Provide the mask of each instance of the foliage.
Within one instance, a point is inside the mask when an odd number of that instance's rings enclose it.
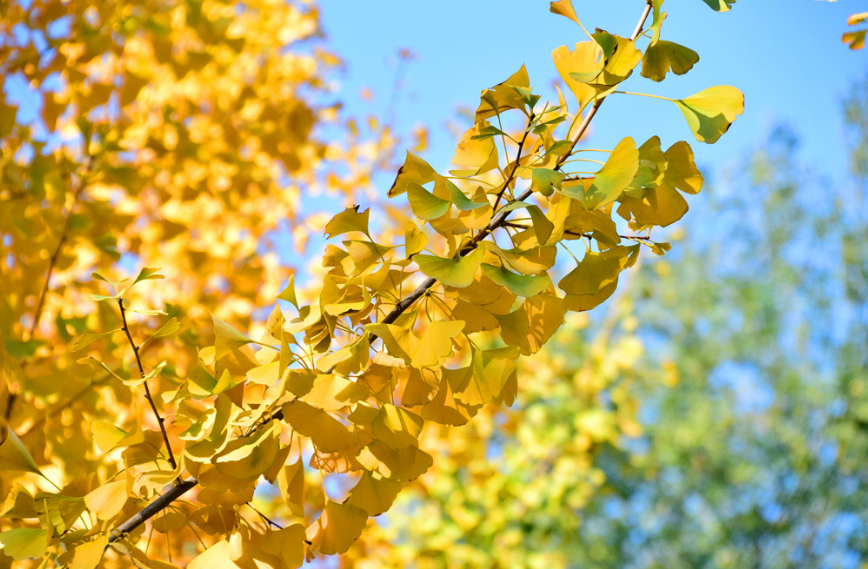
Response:
[[[670,244],[652,241],[650,231],[679,221],[703,181],[686,141],[663,150],[656,136],[640,145],[626,137],[610,152],[581,148],[579,142],[603,103],[638,66],[653,80],[689,71],[692,51],[660,38],[662,0],[647,1],[631,38],[599,31],[573,47],[554,50],[555,65],[579,105],[540,103],[524,68],[482,94],[474,125],[461,139],[448,177],[409,151],[387,195],[409,202],[372,227],[369,210],[350,206],[325,224],[326,235],[342,239],[325,247],[317,291],[297,291],[266,245],[283,219],[295,219],[305,233],[312,221],[298,218],[297,197],[305,189],[354,187],[322,172],[322,161],[346,161],[336,170],[357,179],[360,152],[319,142],[313,127],[332,118],[336,109],[307,103],[323,95],[322,71],[335,61],[330,54],[287,49],[317,33],[316,10],[305,3],[257,1],[238,4],[210,1],[84,6],[53,1],[4,7],[4,73],[31,87],[41,102],[42,116],[26,124],[7,101],[3,110],[2,278],[3,388],[8,390],[3,437],[3,563],[90,569],[99,565],[222,567],[296,567],[307,558],[346,552],[372,518],[388,510],[401,489],[431,467],[430,433],[466,423],[487,404],[512,403],[518,390],[517,361],[540,350],[571,312],[589,311],[613,295],[622,272],[636,263],[643,246],[662,256]],[[671,101],[679,107],[697,141],[715,142],[744,109],[740,91],[724,85]],[[599,428],[599,441],[613,437],[607,415],[591,408],[584,429]],[[551,277],[559,247],[576,260],[556,286]],[[558,0],[551,10],[579,22],[568,0]],[[629,398],[612,399],[627,410],[622,428],[632,425]],[[253,322],[253,312],[279,300],[266,318]],[[208,310],[214,345],[202,347]],[[733,2],[704,1],[718,12]],[[648,45],[638,48],[649,15]],[[142,267],[135,278],[122,278],[134,264]],[[390,145],[385,131],[376,151]]]
[[[688,238],[672,260],[650,263],[635,273],[605,319],[558,335],[541,353],[525,362],[536,374],[522,389],[521,406],[496,410],[469,429],[452,431],[437,462],[448,466],[422,476],[417,489],[400,497],[383,524],[356,544],[346,558],[355,566],[496,567],[727,568],[863,567],[867,558],[865,501],[866,401],[868,322],[868,259],[865,198],[868,104],[864,82],[859,84],[845,103],[845,116],[853,137],[853,178],[834,185],[804,166],[794,133],[779,127],[720,187],[713,187],[688,225]]]

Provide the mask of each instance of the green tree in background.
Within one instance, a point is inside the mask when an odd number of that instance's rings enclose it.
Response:
[[[528,367],[537,374],[513,410],[498,410],[488,419],[495,429],[480,421],[450,448],[469,448],[440,473],[421,480],[418,493],[401,499],[380,528],[382,540],[359,543],[346,560],[359,566],[471,567],[744,568],[864,567],[868,556],[868,513],[865,508],[868,467],[868,219],[864,198],[868,169],[868,83],[855,86],[844,107],[851,143],[851,172],[833,183],[803,165],[794,131],[780,127],[720,187],[711,189],[688,227],[689,236],[677,254],[639,270],[605,319],[566,330]],[[628,421],[637,400],[641,427]]]

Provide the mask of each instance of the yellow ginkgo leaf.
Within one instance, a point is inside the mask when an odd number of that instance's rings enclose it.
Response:
[[[277,483],[279,491],[291,513],[296,516],[303,516],[305,500],[304,495],[304,465],[300,459],[294,463],[283,467],[277,477]]]
[[[418,415],[403,408],[388,404],[383,404],[377,416],[372,423],[372,435],[395,449],[418,444],[418,438],[424,422]]]
[[[109,536],[105,533],[93,540],[82,544],[75,547],[73,560],[69,565],[69,569],[95,569],[100,562],[108,544]]]
[[[550,2],[550,12],[561,15],[568,18],[576,23],[580,23],[576,15],[574,8],[571,3],[571,0],[559,0]]]
[[[496,168],[498,164],[498,157],[493,137],[478,138],[480,129],[489,126],[487,120],[476,124],[464,133],[457,147],[451,163],[459,167],[459,171],[452,171],[454,175],[475,176],[487,172]]]
[[[526,68],[523,64],[519,70],[503,82],[482,92],[480,105],[476,111],[474,123],[478,123],[497,114],[510,109],[521,109],[525,106],[517,89],[529,87],[529,79]]]
[[[12,429],[5,425],[0,425],[0,472],[13,472],[17,471],[34,473],[44,477],[41,471],[27,449]]]
[[[376,472],[389,479],[401,482],[408,482],[414,480],[426,472],[433,463],[433,457],[414,445],[397,448],[391,446],[382,441],[374,440],[359,453],[358,460],[365,469]]]
[[[400,167],[395,180],[388,193],[388,197],[394,197],[407,191],[408,185],[412,183],[423,185],[441,178],[428,163],[411,152],[407,150],[407,155],[403,166]]]
[[[107,483],[99,487],[92,491],[84,497],[85,503],[88,509],[96,514],[98,519],[105,520],[111,519],[121,511],[127,499],[126,482],[124,478],[116,481]]]
[[[255,479],[268,470],[273,464],[279,449],[279,444],[276,431],[281,423],[273,419],[269,425],[256,431],[253,435],[231,440],[222,451],[214,460],[218,471],[222,474],[241,479]]]
[[[630,136],[619,142],[612,152],[604,165],[596,174],[587,188],[587,182],[580,185],[569,185],[565,183],[561,192],[583,204],[586,209],[591,210],[603,207],[615,201],[631,183],[639,168],[639,153],[634,141]]]
[[[329,555],[337,554],[346,552],[355,540],[359,537],[367,522],[368,516],[364,510],[350,505],[338,503],[328,500],[319,519],[306,530],[307,539],[311,544],[311,548],[324,554]]]
[[[418,369],[439,367],[452,352],[453,347],[452,340],[460,334],[464,328],[465,322],[461,320],[439,321],[430,322],[425,330],[419,343],[409,362],[412,367]]]
[[[401,489],[403,484],[385,478],[377,477],[370,472],[365,471],[352,490],[344,504],[364,510],[368,516],[377,516],[388,511]]]
[[[629,247],[620,246],[607,250],[602,253],[588,252],[579,264],[559,282],[558,286],[568,294],[581,295],[589,295],[598,293],[602,288],[616,281],[621,271],[628,266],[630,256],[637,253],[639,245]]]
[[[742,114],[744,110],[744,96],[740,90],[731,86],[716,86],[704,90],[688,98],[673,101],[678,106],[697,140],[708,143],[714,143],[727,131],[738,115]]]
[[[325,452],[337,452],[344,451],[360,444],[359,433],[350,430],[326,412],[301,401],[294,401],[282,405],[284,420],[298,433],[309,438],[318,449]]]
[[[577,42],[573,51],[569,50],[566,46],[562,46],[553,51],[552,58],[557,70],[561,77],[576,97],[579,104],[579,112],[597,97],[597,90],[585,83],[592,80],[601,73],[604,65],[602,57],[602,49],[596,41]]]
[[[360,212],[359,207],[356,205],[341,212],[334,216],[328,223],[325,228],[325,234],[327,238],[346,233],[356,231],[368,235],[368,228],[370,209]]]
[[[317,375],[310,391],[301,398],[301,400],[315,407],[326,410],[335,411],[348,406],[368,395],[368,389],[363,385],[334,374]]]
[[[225,539],[216,543],[200,554],[189,563],[188,569],[239,569],[238,565],[233,562],[230,556],[229,549],[229,542]]]

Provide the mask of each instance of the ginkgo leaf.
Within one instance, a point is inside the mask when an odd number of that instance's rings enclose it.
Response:
[[[577,17],[574,9],[571,3],[571,0],[559,0],[550,2],[550,12],[561,15],[570,19],[578,24],[580,23]]]
[[[602,49],[604,59],[609,59],[614,53],[618,46],[618,42],[615,36],[603,30],[598,28],[594,34],[590,35]]]
[[[94,569],[99,565],[109,541],[109,535],[103,534],[93,540],[82,544],[75,547],[73,560],[69,565],[69,569]]]
[[[267,427],[261,428],[251,436],[235,439],[229,442],[220,454],[213,459],[219,473],[241,479],[253,479],[258,477],[269,469],[272,465],[279,449],[278,435],[280,422],[272,419]]]
[[[719,86],[709,88],[687,98],[673,101],[678,106],[697,140],[711,144],[715,142],[727,131],[738,115],[742,114],[744,110],[744,96],[740,90],[731,86]]]
[[[337,554],[346,552],[355,540],[359,537],[367,522],[368,516],[364,510],[350,505],[338,503],[328,500],[319,519],[307,529],[307,540],[311,543],[311,547],[320,552],[327,555]]]
[[[512,347],[493,350],[474,351],[473,361],[466,385],[461,389],[455,391],[455,398],[469,405],[482,405],[490,402],[499,396],[510,375],[515,372],[515,360],[518,356],[518,350]]]
[[[560,189],[565,175],[561,172],[543,168],[535,168],[532,173],[532,183],[531,187],[534,192],[538,192],[547,197],[552,195],[554,191]]]
[[[374,440],[361,451],[357,459],[367,470],[374,471],[389,479],[401,482],[409,482],[416,479],[427,471],[433,463],[433,457],[414,445],[397,448],[391,446],[382,441]]]
[[[294,285],[294,275],[290,275],[287,286],[277,295],[277,299],[284,300],[289,302],[298,309],[299,307]]]
[[[639,228],[650,226],[656,226],[665,227],[681,219],[688,210],[688,205],[686,201],[675,188],[667,184],[663,184],[655,188],[648,188],[642,198],[633,198],[625,197],[618,209],[618,214],[630,221],[632,213],[635,225]]]
[[[277,485],[283,499],[292,514],[296,516],[303,516],[305,500],[304,495],[305,490],[304,477],[304,465],[300,458],[295,463],[283,467],[277,477]]]
[[[365,386],[334,374],[317,375],[311,390],[303,396],[301,400],[315,407],[326,410],[338,410],[348,406],[368,395],[368,390]]]
[[[155,338],[166,337],[174,334],[180,330],[181,326],[179,321],[174,317],[172,317],[162,326],[155,332],[151,336],[151,338]]]
[[[121,479],[116,481],[107,483],[97,488],[85,496],[84,499],[88,509],[94,513],[101,520],[107,520],[112,518],[120,512],[124,505],[127,499],[126,484],[126,480]]]
[[[2,552],[6,555],[20,561],[26,559],[42,557],[45,552],[47,543],[46,536],[47,531],[43,529],[21,528],[15,528],[6,531],[0,532],[0,544],[3,545]]]
[[[601,253],[589,251],[578,265],[559,282],[558,286],[568,294],[581,295],[590,295],[598,293],[602,288],[616,281],[620,272],[630,264],[629,260],[631,255],[637,253],[639,245],[629,247],[623,246],[615,247]]]
[[[358,433],[353,432],[327,413],[301,401],[294,401],[282,405],[284,420],[298,433],[311,439],[315,446],[323,452],[338,452],[346,450],[358,444],[360,439]]]
[[[2,440],[2,444],[0,444],[0,472],[29,472],[44,476],[27,449],[16,434],[9,426],[4,424],[0,426],[0,440]]]
[[[422,418],[406,409],[389,404],[383,404],[372,424],[372,435],[395,449],[418,444],[417,440],[422,428],[423,422]]]
[[[593,78],[601,73],[604,65],[602,58],[602,50],[595,41],[578,42],[573,51],[569,50],[566,46],[562,46],[553,51],[552,55],[553,61],[561,77],[576,97],[579,104],[579,113],[597,96],[597,91],[592,87],[586,85],[584,81],[578,80],[571,75],[575,73],[583,77],[593,73]]]
[[[215,361],[219,360],[233,351],[253,341],[242,334],[212,313],[212,319],[215,337]]]
[[[447,186],[451,192],[452,202],[459,211],[470,211],[482,208],[488,207],[491,205],[487,200],[481,201],[474,201],[467,197],[456,185],[449,181],[447,181]]]
[[[164,279],[165,277],[158,273],[161,269],[159,268],[152,268],[144,267],[139,273],[132,283],[129,288],[136,284],[145,280],[160,279]]]
[[[694,50],[670,41],[662,40],[646,49],[643,55],[641,75],[658,82],[663,80],[670,70],[677,75],[682,75],[690,71],[699,60],[699,56]]]
[[[591,210],[597,209],[615,201],[631,183],[639,168],[639,153],[634,141],[630,136],[620,142],[612,152],[604,165],[596,174],[586,191],[583,184],[574,186],[565,184],[561,190],[562,193],[582,203],[586,209]]]
[[[703,0],[709,7],[718,12],[725,12],[731,10],[731,5],[737,1],[735,0]]]
[[[418,264],[420,270],[427,276],[433,278],[446,285],[458,288],[468,287],[473,282],[485,252],[481,247],[463,257],[454,258],[444,258],[436,256],[419,254],[414,257],[414,261]]]
[[[428,243],[428,239],[424,232],[420,231],[418,227],[413,223],[406,228],[404,241],[405,247],[405,258],[409,259],[424,249]]]
[[[848,44],[850,50],[859,50],[864,48],[867,30],[857,30],[859,31],[846,32],[842,34],[842,43]]]
[[[480,96],[481,101],[475,115],[475,123],[479,123],[488,118],[510,109],[522,109],[525,104],[519,89],[529,87],[529,80],[526,68],[523,64],[520,69],[506,80],[490,89],[484,90]]]
[[[540,293],[548,288],[550,284],[550,279],[546,276],[528,276],[515,274],[504,268],[484,263],[482,265],[483,272],[486,276],[499,285],[504,286],[513,294],[517,296],[532,297]]]
[[[82,334],[76,338],[70,346],[68,351],[71,353],[82,349],[95,341],[121,330],[122,329],[116,329],[107,332],[91,334]]]
[[[337,235],[355,231],[368,235],[368,228],[370,209],[360,212],[358,204],[335,215],[327,224],[324,232],[327,238],[331,238]]]
[[[406,192],[409,184],[413,183],[421,185],[431,182],[440,177],[428,163],[411,152],[407,150],[407,155],[403,166],[400,167],[395,180],[388,193],[390,198]]]
[[[434,321],[429,323],[411,357],[410,364],[413,368],[419,369],[428,368],[438,368],[452,352],[453,346],[452,340],[460,335],[466,323],[460,319],[450,321]]]
[[[229,551],[229,542],[224,539],[216,543],[194,558],[188,565],[188,569],[238,569],[238,567],[231,559]]]
[[[453,164],[460,167],[460,172],[464,175],[475,176],[495,169],[498,164],[498,156],[493,138],[479,138],[480,129],[490,126],[486,120],[474,125],[463,134],[462,138],[457,146],[455,154],[452,160]]]
[[[847,25],[858,25],[864,21],[868,20],[868,12],[864,12],[862,13],[855,13],[849,16],[847,20]]]
[[[388,511],[403,486],[402,484],[385,478],[376,477],[366,470],[351,491],[347,500],[343,503],[365,511],[368,516],[377,516]]]
[[[680,141],[672,145],[665,153],[667,165],[664,176],[665,181],[685,193],[696,194],[701,190],[704,180],[701,173],[695,164],[693,151],[686,142]]]
[[[432,220],[443,216],[448,212],[451,204],[450,200],[445,200],[437,197],[418,184],[410,182],[407,186],[408,199],[411,209],[416,217],[425,220]]]

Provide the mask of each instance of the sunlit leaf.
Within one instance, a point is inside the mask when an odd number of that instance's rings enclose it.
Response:
[[[698,141],[709,143],[714,143],[727,131],[738,115],[742,114],[744,110],[744,96],[737,88],[729,86],[719,86],[709,88],[690,97],[674,101],[681,111]]]
[[[472,283],[481,263],[485,252],[482,248],[478,248],[465,256],[456,259],[420,254],[415,256],[414,260],[424,274],[446,285],[458,288],[466,287]]]

